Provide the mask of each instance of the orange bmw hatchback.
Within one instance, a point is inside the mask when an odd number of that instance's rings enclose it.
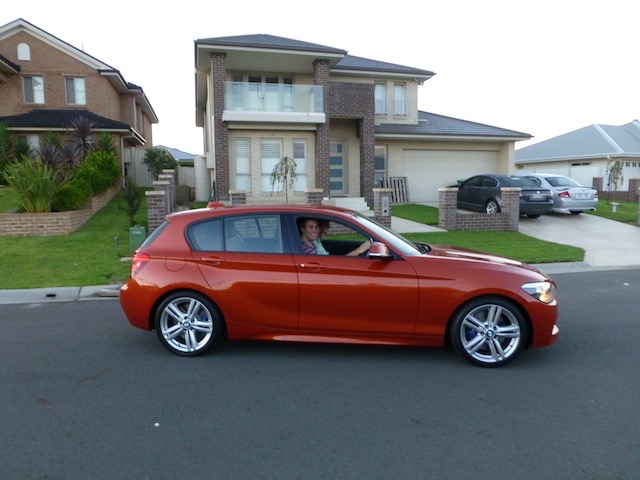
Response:
[[[352,211],[326,206],[286,205],[247,205],[193,210],[169,214],[134,253],[129,280],[120,289],[120,304],[131,325],[146,330],[155,330],[161,343],[173,353],[187,357],[202,354],[224,340],[256,340],[422,346],[443,346],[448,343],[467,361],[483,367],[499,367],[513,360],[523,349],[548,346],[558,340],[556,286],[553,280],[532,267],[515,261],[464,249],[414,243],[369,218]]]

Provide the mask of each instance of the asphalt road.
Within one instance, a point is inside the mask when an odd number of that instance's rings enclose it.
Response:
[[[245,343],[231,344],[200,358],[184,359],[168,353],[153,334],[130,328],[114,299],[38,304],[0,305],[0,479],[353,479],[637,479],[640,471],[640,376],[640,323],[640,269],[554,275],[560,286],[561,340],[550,348],[526,351],[508,367],[492,370],[471,366],[447,349]]]

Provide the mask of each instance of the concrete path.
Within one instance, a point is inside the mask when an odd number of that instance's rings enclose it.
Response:
[[[546,241],[579,247],[585,250],[584,262],[593,267],[599,268],[626,267],[640,267],[640,227],[587,214],[574,215],[568,214],[548,214],[535,219],[521,217],[519,231],[526,235]]]

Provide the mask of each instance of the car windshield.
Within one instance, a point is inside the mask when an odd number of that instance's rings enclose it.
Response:
[[[511,177],[511,181],[514,187],[536,188],[540,187],[534,182],[531,179],[523,177]]]
[[[549,184],[555,187],[580,187],[580,184],[574,180],[568,177],[545,177]]]
[[[394,249],[398,253],[406,255],[415,255],[428,252],[428,247],[426,249],[419,244],[417,244],[405,238],[401,235],[393,231],[373,220],[367,217],[355,213],[353,216],[357,221],[368,229],[372,231],[378,240],[386,244],[390,248]]]

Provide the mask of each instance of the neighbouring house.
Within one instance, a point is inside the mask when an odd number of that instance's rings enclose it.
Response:
[[[609,190],[607,169],[612,162],[620,161],[623,168],[623,181],[618,187],[619,191],[628,190],[629,179],[640,178],[640,121],[635,120],[620,126],[597,124],[590,125],[517,150],[516,155],[516,165],[518,169],[530,172],[563,174],[570,177],[584,185],[591,186],[595,177],[600,177],[604,179],[602,186],[605,191]]]
[[[18,19],[0,27],[0,121],[19,139],[26,141],[34,150],[38,149],[44,132],[59,132],[64,140],[71,128],[71,122],[81,116],[88,117],[93,124],[93,131],[97,134],[107,132],[112,134],[118,157],[123,166],[123,174],[135,175],[134,169],[146,169],[141,163],[145,147],[152,146],[152,125],[159,121],[142,88],[126,81],[119,71],[45,31],[22,19]]]
[[[161,145],[158,145],[154,147],[167,151],[172,158],[178,163],[177,174],[177,183],[181,185],[186,185],[195,190],[195,184],[194,163],[195,155],[178,149]],[[151,181],[148,185],[152,185]]]
[[[273,202],[278,195],[271,192],[270,175],[274,165],[285,156],[296,161],[293,200],[303,201],[305,191],[320,191],[327,202],[340,204],[342,199],[359,200],[365,208],[373,206],[373,187],[390,185],[390,180],[400,180],[411,202],[437,203],[440,189],[480,172],[512,173],[515,169],[515,142],[531,139],[529,134],[417,110],[419,87],[436,74],[431,71],[349,55],[345,50],[271,35],[258,34],[195,40],[196,125],[203,128],[205,153],[200,162],[196,156],[196,198],[199,178],[205,177],[206,194],[213,183],[219,201],[228,201],[232,191],[245,191],[248,203]],[[353,209],[354,202],[346,202]]]

